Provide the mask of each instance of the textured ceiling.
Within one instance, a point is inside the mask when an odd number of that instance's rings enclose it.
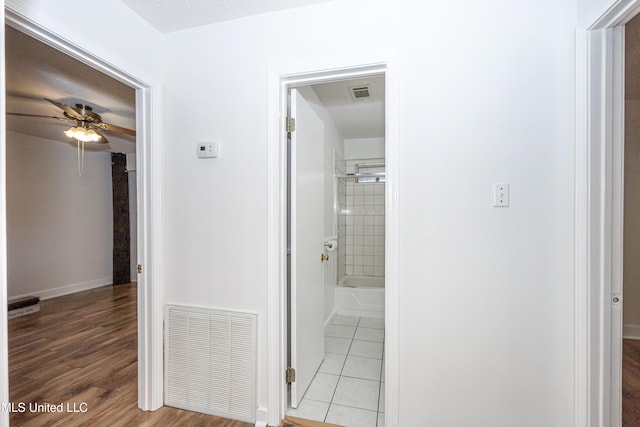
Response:
[[[385,137],[385,84],[383,75],[361,79],[353,79],[314,85],[312,87],[324,107],[329,113],[344,137],[348,139],[355,138],[362,138]],[[354,101],[351,96],[350,87],[360,87],[369,86],[370,97],[363,100]]]
[[[95,113],[101,115],[104,122],[135,130],[135,91],[122,83],[15,29],[5,25],[6,39],[6,74],[7,112],[62,117],[62,111],[44,99],[46,98],[72,106],[79,103],[92,106]],[[7,115],[7,130],[69,144],[74,143],[62,132],[70,127],[71,123],[45,118],[35,118]],[[110,144],[99,144],[90,149],[121,152],[135,152],[135,138],[126,135],[105,131],[104,135],[108,138]]]
[[[166,33],[223,21],[231,20],[249,16],[325,2],[330,0],[121,0],[128,6],[160,32]]]

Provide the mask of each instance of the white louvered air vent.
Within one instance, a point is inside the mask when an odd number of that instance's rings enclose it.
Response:
[[[167,305],[165,315],[165,405],[253,423],[256,417],[256,390],[257,318],[256,314],[235,312],[171,305]]]
[[[349,87],[349,89],[351,96],[354,101],[359,101],[368,99],[370,96],[369,86],[365,85],[361,85],[363,86],[357,86]]]

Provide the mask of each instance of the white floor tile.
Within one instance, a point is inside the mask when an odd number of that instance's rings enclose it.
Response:
[[[352,326],[357,326],[359,322],[360,317],[354,316],[336,315],[331,323],[337,325]]]
[[[336,315],[325,331],[325,358],[298,408],[289,408],[288,415],[352,427],[384,427],[384,405],[385,399],[384,382],[384,319],[342,315]]]
[[[359,378],[377,381],[380,381],[382,360],[378,359],[349,355],[347,358],[341,375],[354,378]]]
[[[324,359],[324,360],[319,369],[318,372],[339,375],[341,374],[346,358],[346,354],[326,353]]]
[[[351,343],[351,339],[343,338],[329,337],[325,337],[325,353],[347,354],[349,350]]]
[[[332,324],[327,327],[325,331],[325,337],[331,337],[346,338],[350,339],[353,338],[356,328],[355,326],[350,326],[336,325]]]
[[[349,351],[349,355],[382,359],[383,349],[383,344],[378,342],[367,341],[357,340],[353,340],[351,347]]]
[[[324,402],[331,402],[340,376],[322,373],[317,373],[306,392],[303,399],[307,399]]]
[[[332,423],[350,427],[376,427],[377,419],[377,412],[372,411],[332,404],[329,409],[326,421],[328,423]]]
[[[358,325],[361,327],[371,328],[378,329],[384,329],[385,325],[385,323],[384,319],[377,318],[363,317],[362,317]]]
[[[318,421],[324,422],[328,411],[329,406],[329,402],[324,402],[316,401],[308,399],[303,399],[297,409],[289,408],[287,415]]]
[[[384,330],[378,329],[358,327],[354,338],[359,340],[381,342],[381,344],[384,340]]]
[[[339,380],[331,403],[333,404],[377,411],[379,394],[380,383],[376,381],[341,376]]]

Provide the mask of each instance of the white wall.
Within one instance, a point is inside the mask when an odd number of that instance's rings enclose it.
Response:
[[[202,304],[257,311],[266,319],[266,270],[267,74],[270,65],[354,56],[363,49],[395,49],[398,54],[399,182],[400,425],[477,426],[564,426],[572,424],[573,382],[573,116],[575,0],[462,2],[371,2],[344,0],[168,34],[165,95],[166,171],[166,302]],[[196,160],[194,144],[206,137],[220,141],[222,156],[213,163]],[[511,183],[511,207],[492,208],[492,183]],[[266,406],[266,358],[259,363],[259,406]],[[259,325],[261,352],[266,348],[266,323]],[[196,103],[200,109],[182,108]]]
[[[113,219],[111,181],[111,154],[104,152],[86,152],[83,176],[78,175],[77,155],[76,148],[67,143],[36,138],[7,131],[7,209],[8,297],[31,295],[47,298],[112,283]]]
[[[578,15],[579,19],[583,20],[588,17],[591,17],[595,9],[612,4],[618,2],[618,0],[577,0],[578,8]]]
[[[351,138],[349,139],[345,139],[344,143],[345,147],[345,159],[356,159],[379,158],[385,158],[385,138]]]

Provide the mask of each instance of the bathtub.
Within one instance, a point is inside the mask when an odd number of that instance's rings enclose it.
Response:
[[[384,277],[360,276],[343,276],[335,290],[335,301],[337,314],[343,315],[384,318],[385,295],[384,286]]]

